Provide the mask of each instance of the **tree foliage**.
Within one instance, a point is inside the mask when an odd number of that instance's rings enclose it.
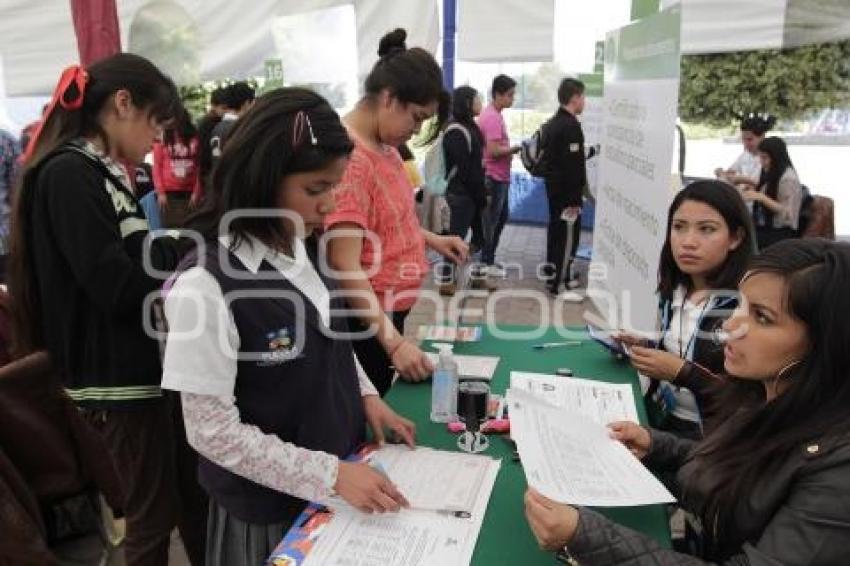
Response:
[[[782,119],[798,119],[812,111],[850,105],[850,40],[836,43],[806,46],[784,50],[767,50],[686,56],[682,58],[679,113],[682,120],[725,126],[736,120],[734,116],[752,112],[768,112]]]

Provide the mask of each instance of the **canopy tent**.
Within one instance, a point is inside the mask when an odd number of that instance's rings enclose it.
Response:
[[[147,55],[168,71],[179,82],[186,84],[199,80],[211,80],[229,77],[240,78],[262,74],[264,59],[277,56],[277,48],[272,32],[276,18],[336,6],[353,5],[356,15],[359,74],[363,76],[376,57],[377,42],[384,33],[396,27],[404,27],[409,31],[408,43],[436,52],[439,41],[438,0],[406,0],[402,2],[387,2],[383,0],[252,0],[249,4],[227,0],[116,0],[122,48]],[[5,85],[9,96],[41,95],[52,91],[56,78],[65,66],[78,62],[77,42],[72,25],[71,3],[67,0],[0,0],[0,54],[5,72]],[[157,56],[171,48],[171,61],[157,60]]]
[[[826,43],[850,38],[850,1],[846,0],[660,0],[663,8],[677,3],[682,5],[682,54],[717,53],[739,51],[788,48],[817,43]]]
[[[444,0],[254,0],[240,3],[229,0],[115,0],[122,48],[150,56],[180,83],[261,75],[264,59],[281,56],[273,31],[275,22],[281,18],[324,8],[346,6],[354,9],[356,28],[356,46],[339,57],[356,56],[358,78],[362,78],[375,59],[376,43],[382,34],[395,27],[405,27],[410,33],[409,44],[423,46],[436,54],[440,39],[439,8]],[[680,1],[683,6],[683,53],[703,53],[785,47],[850,38],[850,0],[660,0],[663,7]],[[6,92],[9,96],[42,95],[50,93],[62,68],[79,60],[72,20],[71,2],[89,5],[112,0],[0,0],[0,68],[4,69]],[[553,27],[556,18],[570,18],[570,11],[557,14],[552,7],[562,0],[457,0],[458,59],[479,62],[510,61],[551,61],[553,52]],[[323,56],[320,36],[310,57]],[[600,11],[607,7],[600,1]]]

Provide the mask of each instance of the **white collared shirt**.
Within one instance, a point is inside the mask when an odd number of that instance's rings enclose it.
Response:
[[[675,290],[671,303],[671,313],[669,327],[665,333],[662,345],[666,351],[689,360],[692,358],[692,351],[699,322],[707,303],[695,304],[685,299],[685,288],[681,286]],[[676,400],[676,404],[672,411],[673,415],[681,419],[693,422],[701,422],[699,410],[695,397],[689,389],[662,381],[659,386],[663,389],[669,389]]]

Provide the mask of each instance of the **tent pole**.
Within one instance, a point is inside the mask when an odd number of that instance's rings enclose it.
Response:
[[[443,71],[443,80],[445,88],[449,91],[453,91],[455,79],[455,51],[456,31],[457,9],[457,0],[443,0],[443,63],[442,67]]]

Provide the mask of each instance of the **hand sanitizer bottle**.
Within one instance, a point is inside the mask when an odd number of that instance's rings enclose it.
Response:
[[[432,390],[431,421],[439,423],[453,422],[457,417],[458,366],[453,358],[451,344],[441,344],[439,348],[439,360],[432,377]]]

